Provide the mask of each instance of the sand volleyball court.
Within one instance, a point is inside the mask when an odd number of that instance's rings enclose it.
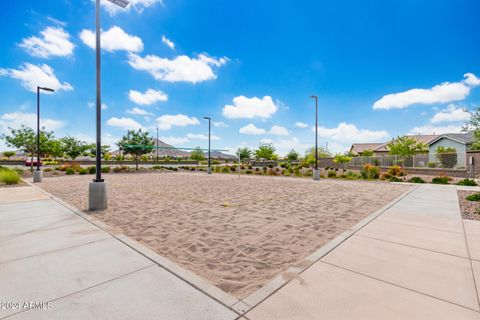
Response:
[[[273,177],[238,176],[231,174],[219,174],[164,172],[133,174],[106,174],[105,178],[109,185],[109,208],[103,212],[96,212],[91,215],[154,250],[159,254],[192,271],[223,290],[239,298],[243,298],[255,291],[277,275],[296,265],[301,265],[303,259],[320,247],[362,219],[410,189],[410,186],[378,182],[350,181],[327,179],[316,182],[308,179]],[[92,180],[92,175],[78,176],[46,178],[39,186],[80,209],[87,210],[88,183]]]

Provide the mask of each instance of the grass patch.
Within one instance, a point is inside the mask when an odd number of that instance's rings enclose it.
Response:
[[[472,194],[466,197],[465,199],[469,201],[473,201],[477,202],[480,201],[480,193],[475,193],[473,194]]]
[[[8,185],[12,185],[17,184],[20,182],[20,178],[19,174],[15,171],[7,169],[2,168],[0,171],[0,182],[4,183]]]

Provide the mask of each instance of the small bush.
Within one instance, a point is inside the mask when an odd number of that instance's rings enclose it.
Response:
[[[403,182],[403,180],[395,176],[392,176],[389,181],[392,182]]]
[[[113,168],[113,172],[119,173],[117,172],[122,172],[122,168],[120,167],[115,167]]]
[[[11,185],[18,184],[20,180],[20,178],[19,174],[15,171],[7,169],[4,169],[0,170],[0,182],[2,182],[8,185]]]
[[[78,170],[78,172],[81,176],[82,175],[88,174],[88,169],[86,168],[82,168]]]
[[[379,168],[370,164],[367,164],[362,168],[361,173],[362,178],[367,179],[377,179],[379,176],[379,172],[380,172]]]
[[[476,201],[476,202],[480,201],[480,193],[475,193],[473,194],[472,194],[466,197],[465,199],[469,201]]]
[[[47,172],[51,172],[54,170],[51,168],[46,168],[42,171]]]
[[[286,168],[287,163],[286,165],[286,163],[282,163],[281,162],[280,167],[285,168]]]
[[[247,174],[251,174],[254,172],[250,170],[246,170],[245,174],[246,173]]]
[[[74,171],[76,170],[70,167],[69,167],[65,169],[65,173],[68,175],[72,175],[75,174],[76,171]]]
[[[101,170],[103,174],[104,173],[109,173],[110,171],[110,166],[102,166]]]
[[[272,169],[274,167],[271,163],[270,165],[269,163],[268,168]]]
[[[230,165],[230,171],[235,172],[237,168],[237,166],[236,165],[232,165],[231,167]]]
[[[159,165],[156,165],[152,166],[152,169],[155,170],[161,170],[162,168],[163,167]]]
[[[88,173],[91,174],[95,174],[96,172],[96,168],[95,166],[92,166],[88,167]]]
[[[337,175],[336,171],[332,170],[329,170],[327,176],[330,178],[336,178],[337,176]]]
[[[392,177],[393,176],[389,173],[388,172],[381,174],[380,177],[381,180],[390,180]]]
[[[470,179],[464,179],[459,181],[458,180],[457,185],[468,186],[476,186],[478,185],[474,180]]]
[[[408,182],[413,183],[426,183],[426,181],[420,177],[413,177],[409,179]]]
[[[402,168],[399,166],[391,166],[386,172],[392,176],[402,176],[403,174]]]
[[[221,172],[224,173],[229,173],[230,172],[230,168],[227,166],[223,167],[222,166]]]
[[[432,162],[428,162],[427,165],[428,168],[435,168],[436,167],[436,163]]]
[[[348,171],[345,175],[345,179],[347,179],[354,180],[359,178],[358,174],[356,174],[356,173],[352,171]]]
[[[432,179],[432,183],[435,184],[448,184],[449,182],[449,181],[448,177],[441,176],[439,177],[435,177]]]

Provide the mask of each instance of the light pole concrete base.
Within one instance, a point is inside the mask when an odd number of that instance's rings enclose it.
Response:
[[[319,170],[315,170],[314,168],[313,173],[313,180],[320,180],[320,172]]]
[[[35,170],[33,176],[33,182],[36,183],[42,182],[43,178],[43,171],[39,170]]]
[[[210,167],[207,168],[207,173],[210,174],[212,173],[212,168]]]
[[[89,185],[89,210],[91,211],[100,210],[104,210],[106,209],[108,205],[107,192],[107,183],[105,182],[91,182]]]

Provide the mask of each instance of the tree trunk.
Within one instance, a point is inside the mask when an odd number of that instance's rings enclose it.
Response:
[[[138,171],[138,167],[139,157],[137,157],[139,156],[135,157],[136,167],[136,171]]]

